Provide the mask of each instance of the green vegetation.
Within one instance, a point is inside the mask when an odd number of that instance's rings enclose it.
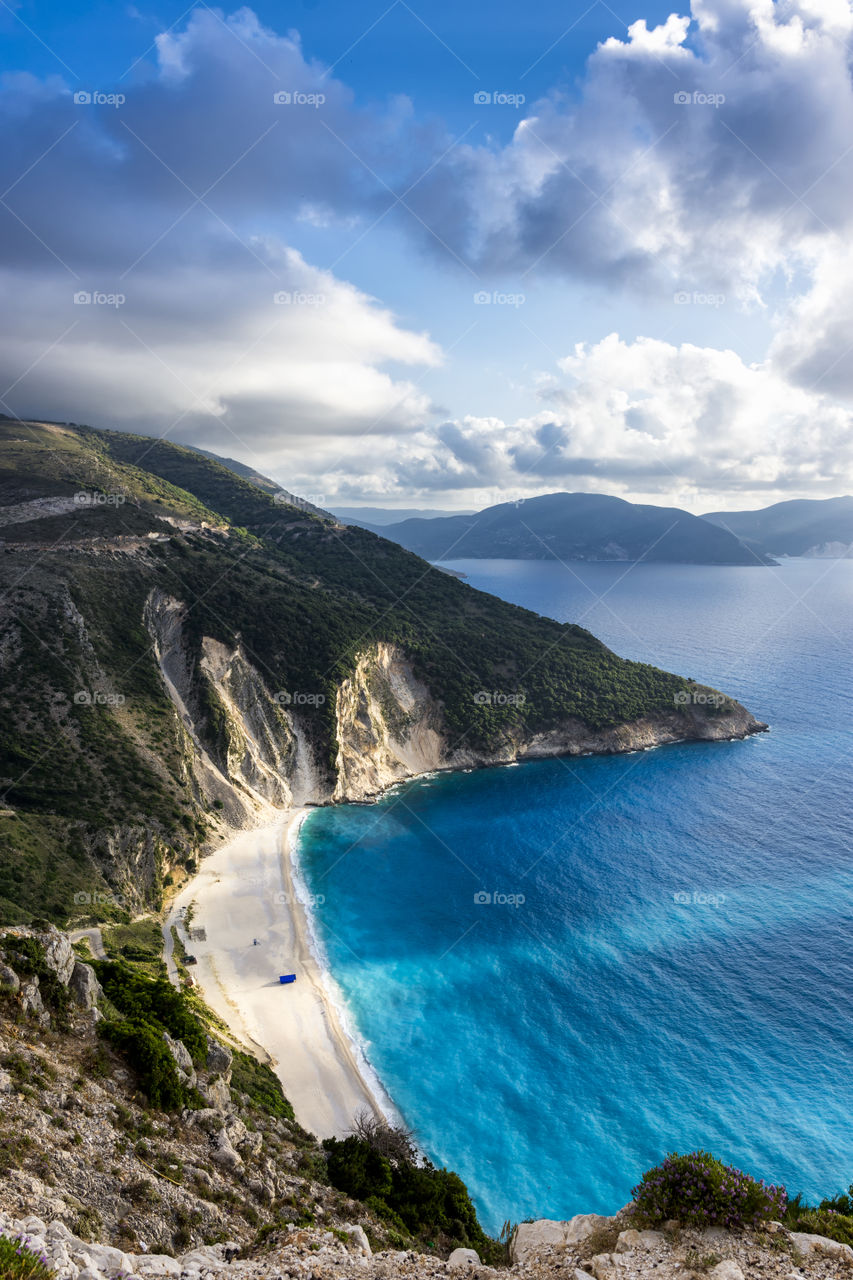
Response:
[[[831,1198],[823,1199],[817,1207],[809,1206],[800,1194],[789,1201],[783,1221],[793,1231],[822,1235],[853,1247],[853,1183],[847,1192]]]
[[[60,982],[55,972],[47,966],[45,947],[34,938],[7,934],[0,937],[0,945],[7,955],[12,967],[19,976],[38,978],[39,990],[44,1007],[51,1015],[55,1026],[61,1030],[67,1029],[70,1000],[67,988]]]
[[[475,1248],[484,1261],[504,1260],[505,1250],[487,1236],[480,1225],[465,1185],[456,1173],[413,1159],[391,1160],[366,1139],[351,1135],[344,1140],[328,1139],[322,1144],[327,1155],[328,1179],[334,1187],[363,1202],[388,1224],[423,1244],[439,1244],[442,1249],[461,1247]]]
[[[557,623],[475,590],[372,533],[286,503],[208,456],[162,441],[85,427],[0,420],[0,505],[86,493],[100,497],[56,515],[5,527],[0,587],[4,597],[4,661],[0,681],[0,921],[15,922],[39,911],[58,923],[95,918],[126,921],[131,912],[160,904],[163,880],[174,865],[191,866],[209,834],[215,812],[191,785],[187,731],[163,684],[145,610],[155,588],[185,604],[184,638],[191,688],[187,704],[212,756],[223,764],[235,745],[227,712],[199,662],[204,637],[241,647],[271,694],[294,691],[306,699],[291,708],[332,782],[336,752],[335,694],[360,657],[381,641],[400,645],[437,701],[448,743],[495,752],[574,717],[595,729],[677,708],[679,692],[698,714],[684,681],[648,665],[621,660],[582,627]],[[399,730],[406,725],[374,674],[375,692]],[[121,861],[123,891],[115,894],[108,880]]]
[[[246,1094],[254,1106],[269,1115],[288,1120],[294,1120],[294,1112],[290,1103],[284,1095],[279,1079],[269,1066],[236,1049],[233,1053],[231,1087],[233,1095]]]
[[[785,1212],[786,1192],[784,1187],[770,1186],[731,1166],[727,1166],[707,1152],[697,1151],[685,1155],[671,1154],[658,1166],[647,1171],[633,1193],[637,1220],[644,1225],[652,1226],[673,1219],[689,1225],[701,1227],[716,1226],[732,1229],[758,1225],[766,1220],[777,1219]]]
[[[181,1082],[174,1059],[164,1038],[165,1031],[175,1040],[181,1040],[197,1065],[206,1059],[207,1046],[204,1024],[190,1008],[186,996],[172,986],[166,978],[149,979],[141,970],[123,962],[99,961],[94,965],[105,994],[116,1015],[105,1019],[99,1026],[99,1032],[124,1055],[152,1105],[166,1111],[174,1111],[195,1103],[194,1094]]]
[[[48,1266],[46,1257],[32,1252],[27,1246],[26,1237],[9,1237],[0,1235],[0,1275],[5,1280],[50,1280],[56,1273]]]

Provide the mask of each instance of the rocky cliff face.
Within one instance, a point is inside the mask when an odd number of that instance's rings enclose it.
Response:
[[[382,642],[359,655],[352,675],[339,684],[335,708],[337,749],[334,780],[327,778],[315,759],[299,711],[273,692],[240,648],[232,649],[206,637],[200,660],[194,663],[185,638],[185,605],[156,591],[149,600],[146,619],[154,639],[163,678],[186,731],[189,766],[200,792],[223,805],[224,816],[232,826],[247,827],[269,815],[269,810],[298,804],[367,800],[395,783],[430,771],[482,766],[552,756],[626,752],[684,740],[718,740],[742,738],[765,729],[744,707],[708,688],[693,686],[682,705],[636,721],[596,730],[571,717],[548,733],[527,732],[522,715],[497,750],[485,751],[451,742],[444,726],[441,704],[418,678],[402,649]],[[216,708],[217,740],[212,744],[209,707]]]

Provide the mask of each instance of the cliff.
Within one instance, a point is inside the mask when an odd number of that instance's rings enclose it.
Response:
[[[418,773],[562,754],[626,751],[678,740],[743,737],[765,727],[730,697],[657,668],[620,658],[582,627],[553,621],[473,589],[394,544],[274,493],[191,450],[139,437],[53,423],[12,423],[0,421],[0,596],[5,614],[0,669],[0,923],[43,916],[62,923],[157,907],[164,883],[195,869],[198,858],[228,837],[293,804],[361,800]]]

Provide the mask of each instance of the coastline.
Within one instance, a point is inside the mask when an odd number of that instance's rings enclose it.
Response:
[[[308,904],[300,896],[293,860],[299,830],[308,808],[280,811],[271,823],[240,833],[204,860],[198,873],[172,901],[166,926],[180,923],[179,910],[194,904],[191,926],[205,929],[206,939],[188,941],[183,927],[180,934],[198,963],[194,970],[203,997],[236,1038],[266,1059],[276,1072],[301,1126],[320,1138],[347,1135],[356,1112],[365,1108],[387,1116],[394,1108],[346,1027],[332,976],[317,943],[312,941]],[[296,973],[294,984],[280,985],[280,973]]]

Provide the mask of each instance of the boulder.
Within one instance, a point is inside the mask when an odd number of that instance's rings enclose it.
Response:
[[[567,1221],[541,1220],[519,1224],[512,1241],[510,1255],[513,1264],[522,1263],[545,1249],[580,1243],[599,1229],[612,1224],[613,1219],[599,1214],[577,1215]]]
[[[39,979],[35,975],[22,982],[20,990],[21,1005],[25,1014],[30,1014],[42,1021],[47,1017],[39,988]]]
[[[847,1266],[853,1265],[853,1248],[849,1245],[818,1235],[806,1233],[791,1233],[790,1238],[795,1247],[805,1255],[813,1255],[826,1257],[844,1261]]]
[[[230,1072],[233,1060],[232,1051],[220,1042],[209,1036],[207,1036],[207,1047],[206,1070],[213,1074],[224,1075]]]
[[[179,1077],[184,1084],[189,1087],[194,1087],[198,1081],[191,1056],[182,1041],[173,1039],[164,1030],[163,1037],[175,1062]]]
[[[0,962],[0,994],[17,994],[21,986],[20,979],[13,969],[4,963]]]
[[[94,1008],[102,995],[103,991],[92,966],[76,959],[69,983],[69,990],[72,1000],[81,1008],[88,1011]]]
[[[718,1264],[710,1271],[709,1276],[712,1280],[744,1280],[744,1274],[738,1263],[732,1259],[725,1259]]]
[[[642,1230],[629,1229],[620,1233],[615,1248],[617,1255],[637,1249],[652,1249],[657,1246],[665,1243],[665,1236],[660,1232],[649,1230]]]
[[[240,1168],[243,1163],[242,1158],[235,1149],[224,1129],[213,1137],[211,1155],[211,1159],[223,1168],[233,1172]]]
[[[130,1261],[133,1272],[141,1277],[180,1277],[182,1269],[180,1262],[167,1255],[150,1255],[131,1256]]]
[[[126,1274],[132,1270],[132,1265],[128,1256],[119,1249],[108,1245],[93,1243],[87,1243],[85,1248],[90,1260],[89,1265],[92,1269],[105,1275],[111,1276],[118,1272]]]
[[[11,1078],[8,1072],[0,1069],[0,1094],[14,1092],[14,1086]]]
[[[372,1256],[372,1249],[366,1234],[362,1226],[356,1224],[342,1227],[351,1238],[356,1248],[364,1257],[368,1258]]]
[[[219,1112],[226,1112],[232,1105],[231,1092],[228,1084],[222,1076],[216,1076],[207,1081],[198,1083],[199,1092],[209,1106]]]
[[[466,1248],[457,1248],[451,1252],[447,1262],[448,1267],[452,1269],[460,1269],[471,1270],[476,1267],[480,1267],[480,1260],[478,1254],[474,1250]]]
[[[61,932],[54,926],[50,926],[47,932],[35,934],[36,941],[45,948],[45,966],[56,974],[62,985],[67,986],[71,978],[77,958],[67,935]]]

